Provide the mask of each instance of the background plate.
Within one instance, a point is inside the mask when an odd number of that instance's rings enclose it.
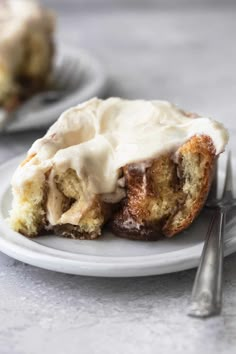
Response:
[[[24,157],[20,156],[6,163],[0,167],[0,183],[1,187],[0,198],[0,250],[10,256],[26,263],[43,268],[66,273],[83,275],[115,277],[141,276],[174,272],[194,267],[198,264],[210,218],[210,211],[204,210],[199,217],[188,230],[171,239],[165,239],[155,242],[147,242],[131,241],[115,237],[106,230],[100,239],[91,241],[85,241],[66,239],[51,235],[42,236],[34,239],[28,239],[10,229],[5,219],[8,215],[12,198],[10,188],[10,180],[13,173],[18,164]],[[229,216],[226,230],[225,241],[225,253],[226,255],[236,251],[236,224],[233,211]]]
[[[47,128],[59,117],[61,113],[67,109],[91,98],[95,96],[102,97],[107,87],[107,77],[100,62],[86,51],[82,49],[57,45],[57,52],[54,65],[60,69],[62,63],[68,58],[74,65],[77,70],[75,70],[74,75],[78,75],[78,88],[74,90],[64,98],[57,102],[49,105],[44,108],[29,112],[22,109],[19,119],[15,119],[6,124],[5,131],[10,132],[34,129]]]

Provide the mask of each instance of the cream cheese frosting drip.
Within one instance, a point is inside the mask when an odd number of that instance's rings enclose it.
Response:
[[[217,154],[223,151],[228,140],[228,134],[223,125],[207,117],[190,118],[184,112],[169,102],[163,101],[127,100],[117,98],[111,98],[104,100],[94,98],[63,113],[55,124],[51,127],[43,138],[37,140],[28,152],[29,156],[36,155],[26,164],[17,170],[13,179],[13,185],[21,186],[24,182],[32,178],[32,173],[37,178],[50,169],[59,174],[64,172],[69,168],[73,168],[86,186],[88,193],[92,195],[100,194],[105,198],[117,194],[117,190],[121,189],[119,182],[119,169],[129,163],[147,161],[168,152],[176,152],[178,148],[194,135],[207,135],[211,137]]]

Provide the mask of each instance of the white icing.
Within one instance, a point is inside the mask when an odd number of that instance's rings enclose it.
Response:
[[[184,112],[168,102],[164,101],[125,100],[118,98],[111,98],[104,100],[94,98],[63,113],[55,124],[51,127],[43,138],[37,140],[29,151],[29,155],[37,154],[30,162],[18,169],[13,180],[13,187],[17,180],[18,185],[24,182],[32,165],[39,171],[45,171],[53,166],[53,170],[60,173],[70,168],[74,169],[79,177],[84,181],[87,189],[91,195],[99,194],[109,201],[114,197],[115,202],[119,201],[125,194],[120,192],[119,169],[129,163],[145,161],[155,158],[167,152],[175,151],[190,138],[195,135],[203,134],[211,137],[217,154],[223,151],[228,140],[228,134],[223,125],[207,117],[190,118],[186,116]]]

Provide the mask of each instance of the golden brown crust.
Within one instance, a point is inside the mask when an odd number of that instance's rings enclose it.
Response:
[[[193,203],[187,214],[183,220],[176,228],[173,224],[173,220],[170,219],[164,227],[163,230],[163,234],[168,237],[171,237],[189,227],[190,225],[200,212],[207,198],[210,188],[213,177],[215,164],[216,160],[215,148],[212,141],[210,137],[201,135],[202,136],[195,136],[193,137],[179,149],[179,156],[180,160],[186,153],[197,154],[201,155],[205,161],[204,166],[203,177],[201,183],[201,187],[199,191],[196,199]]]
[[[122,208],[114,217],[111,224],[114,233],[121,237],[142,240],[150,240],[159,239],[161,234],[170,237],[180,232],[189,226],[201,210],[207,197],[212,179],[216,157],[215,154],[215,149],[211,139],[207,136],[194,136],[178,150],[178,163],[173,163],[172,154],[166,155],[152,161],[151,165],[146,168],[140,168],[141,164],[132,164],[124,168],[124,175],[126,180],[127,196],[126,200],[122,203]],[[197,161],[193,166],[199,169],[194,173],[199,173],[198,185],[194,186],[188,181],[188,177],[184,165],[185,160],[190,163],[192,159]]]
[[[161,230],[159,225],[155,223],[150,223],[146,222],[138,223],[132,215],[130,215],[127,207],[125,207],[120,211],[118,212],[109,224],[109,225],[114,233],[116,235],[123,238],[127,238],[132,240],[147,241],[155,241],[161,238],[162,236]]]
[[[161,232],[160,222],[157,223],[149,218],[150,214],[149,206],[151,201],[155,198],[154,184],[152,179],[153,167],[160,164],[158,160],[146,163],[135,163],[127,165],[123,169],[125,180],[125,185],[127,197],[123,200],[121,209],[114,215],[110,224],[112,229],[116,235],[126,238],[140,240],[155,240],[160,238]]]
[[[80,228],[80,226],[69,224],[59,224],[61,225],[56,225],[52,227],[52,228],[56,235],[64,237],[69,238],[84,240],[86,239],[89,240],[95,239],[99,237],[101,235],[96,232],[86,232]]]

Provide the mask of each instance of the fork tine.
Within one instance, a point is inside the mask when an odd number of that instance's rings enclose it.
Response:
[[[226,172],[224,188],[222,199],[223,197],[224,201],[231,200],[233,199],[233,183],[232,166],[231,155],[231,151],[229,151],[228,154],[227,159]]]

